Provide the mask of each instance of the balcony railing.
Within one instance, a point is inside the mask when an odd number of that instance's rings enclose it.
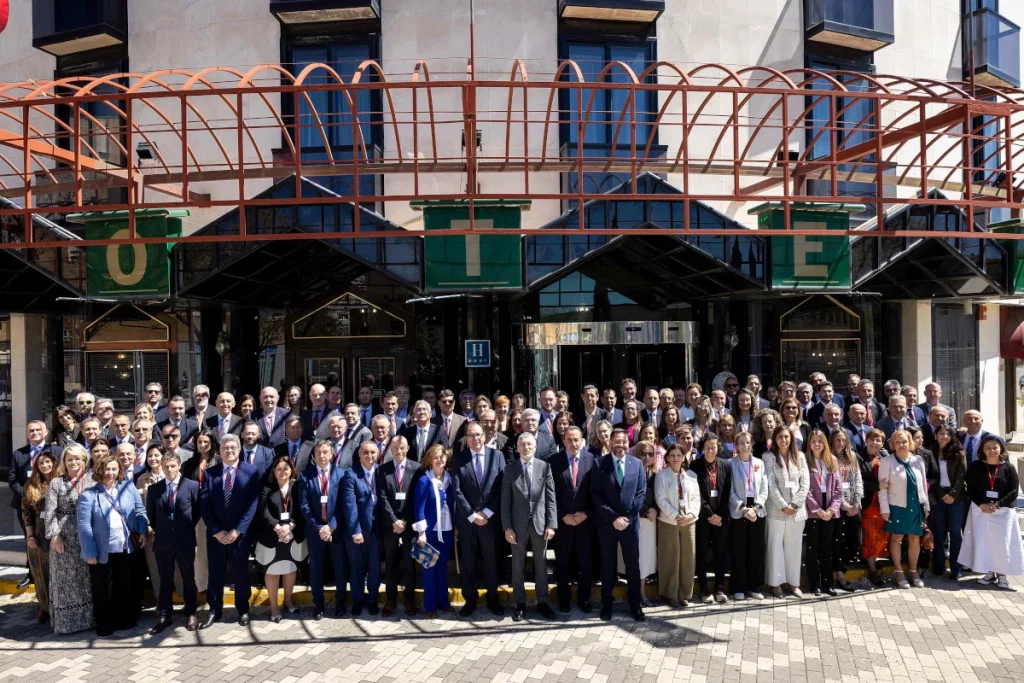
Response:
[[[873,52],[894,42],[894,0],[805,0],[805,34],[807,40],[868,52]]]
[[[380,0],[270,0],[270,10],[282,24],[304,24],[362,20],[377,20],[380,16]]]
[[[665,6],[664,0],[558,0],[559,17],[567,19],[598,20],[628,22],[640,22],[647,23],[654,22],[664,12]]]
[[[125,43],[128,38],[127,0],[33,0],[33,46],[56,56],[64,56]]]
[[[1020,78],[1020,27],[997,13],[989,9],[982,9],[969,14],[965,27],[968,41],[973,40],[974,54],[974,71],[975,81],[985,85],[1001,87],[1019,87],[1021,83]],[[964,68],[965,80],[970,78],[970,55],[965,53],[965,63]]]

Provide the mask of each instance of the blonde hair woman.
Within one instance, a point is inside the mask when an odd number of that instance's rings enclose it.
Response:
[[[817,597],[823,592],[836,597],[832,572],[835,535],[840,524],[840,516],[843,499],[842,478],[839,472],[839,466],[829,447],[826,436],[821,430],[815,429],[810,434],[808,441],[807,459],[811,485],[806,498],[807,517],[806,532],[806,554],[805,559],[809,587]]]
[[[796,597],[802,597],[800,579],[803,533],[807,517],[806,500],[810,486],[809,472],[804,456],[796,449],[792,434],[788,427],[778,425],[771,435],[772,448],[763,459],[767,484],[767,538],[765,579],[776,597],[782,597],[782,585],[787,583],[791,593]]]

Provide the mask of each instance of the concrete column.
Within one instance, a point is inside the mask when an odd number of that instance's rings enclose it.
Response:
[[[902,341],[903,373],[902,382],[917,387],[920,400],[923,400],[924,385],[932,380],[932,333],[931,304],[927,301],[913,301],[902,303]]]
[[[984,426],[987,430],[1003,436],[1006,404],[1005,379],[1005,362],[1000,356],[1000,319],[998,307],[981,305],[979,309],[978,332],[979,356],[979,394],[977,407],[984,416],[985,422]]]
[[[26,427],[28,422],[43,416],[44,382],[43,354],[47,348],[44,336],[45,324],[45,316],[29,314],[11,313],[10,320],[12,422],[12,447],[16,449],[27,444]]]

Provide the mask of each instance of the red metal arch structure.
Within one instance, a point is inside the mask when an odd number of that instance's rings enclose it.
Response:
[[[405,193],[363,196],[354,182],[352,196],[311,199],[296,192],[294,203],[402,202],[420,200],[558,199],[576,205],[600,197],[614,202],[664,198],[636,192],[602,196],[585,192],[585,173],[614,173],[634,178],[645,172],[661,173],[682,190],[681,200],[741,204],[781,202],[787,214],[796,202],[841,202],[839,182],[873,183],[876,197],[857,200],[874,206],[881,226],[886,208],[896,204],[953,205],[972,215],[977,208],[1008,207],[1016,216],[1024,205],[1024,90],[1000,89],[922,79],[756,66],[739,69],[713,64],[687,69],[662,61],[637,74],[625,63],[610,63],[588,83],[580,66],[569,60],[539,79],[530,76],[525,62],[514,61],[507,77],[480,78],[477,70],[433,79],[427,62],[419,61],[407,76],[388,75],[377,62],[367,61],[347,80],[328,64],[313,64],[295,73],[272,63],[243,71],[227,67],[0,84],[0,194],[22,207],[0,210],[21,226],[32,226],[31,217],[95,210],[128,210],[129,238],[75,242],[79,246],[160,242],[318,239],[324,234],[268,235],[248,230],[241,210],[237,234],[165,238],[138,237],[134,213],[139,210],[273,205],[281,200],[252,198],[251,181],[273,182],[294,174],[297,190],[303,178],[374,174],[404,178]],[[576,141],[599,129],[618,143],[616,152],[560,154],[559,135],[574,128]],[[5,249],[67,246],[35,237],[31,228],[0,244]],[[337,159],[329,143],[332,127],[349,126],[352,152]],[[311,137],[322,145],[322,161],[303,162],[295,142]],[[126,187],[127,202],[96,204],[91,192]],[[363,91],[375,92],[381,109],[369,113],[356,105]],[[576,174],[576,191],[568,191],[542,174]],[[144,165],[133,152],[141,141],[152,151],[153,161]],[[360,227],[355,211],[355,231],[366,237],[385,236],[374,226]],[[824,182],[831,192],[807,195],[807,180]],[[349,108],[347,115],[323,107],[329,95]],[[450,183],[424,182],[432,174],[449,174]],[[790,228],[793,234],[825,234],[824,229]],[[384,139],[383,153],[375,153],[368,137]],[[589,229],[581,210],[578,225],[553,232]],[[291,99],[300,114],[286,114],[281,102]],[[933,237],[934,233],[904,232],[909,236]],[[460,235],[477,229],[471,226],[451,232]],[[471,144],[482,129],[483,145]],[[460,148],[452,140],[470,140]]]

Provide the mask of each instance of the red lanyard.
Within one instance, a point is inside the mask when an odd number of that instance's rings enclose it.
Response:
[[[83,471],[83,474],[78,477],[74,480],[70,482],[74,490],[80,494],[84,491],[84,480],[85,476]]]
[[[748,461],[745,468],[741,459],[741,467],[744,467],[746,479],[747,491],[752,490],[752,482],[753,462]]]
[[[995,491],[996,489],[996,476],[998,472],[999,467],[997,464],[994,471],[993,471],[987,467],[989,482],[990,480],[990,490]]]

